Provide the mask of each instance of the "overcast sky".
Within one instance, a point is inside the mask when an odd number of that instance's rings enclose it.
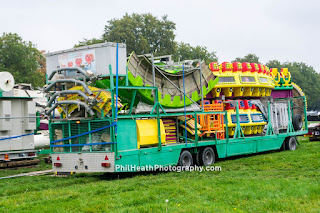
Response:
[[[211,0],[185,0],[181,1],[167,0],[156,1],[148,0],[133,0],[129,1],[116,0],[50,0],[24,0],[0,0],[0,33],[7,32],[17,33],[25,40],[32,41],[40,50],[55,51],[70,48],[84,38],[100,37],[108,20],[115,18],[120,18],[126,13],[151,13],[159,18],[166,13],[169,19],[176,23],[176,40],[186,42],[192,45],[199,45],[206,46],[209,51],[216,51],[220,62],[232,60],[236,57],[243,56],[249,53],[256,53],[264,63],[272,59],[283,61],[302,61],[314,67],[320,73],[320,25],[320,1],[314,0]]]

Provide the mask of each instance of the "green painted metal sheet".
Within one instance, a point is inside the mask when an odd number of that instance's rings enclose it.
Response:
[[[38,154],[41,154],[39,155],[44,154],[50,154],[51,150],[50,152],[50,149],[43,149],[39,151]]]
[[[129,171],[125,171],[127,168],[127,170],[131,168],[131,167],[135,167],[139,165],[139,155],[137,154],[132,153],[131,155],[125,155],[120,157],[122,158],[117,158],[115,162],[115,171],[118,172],[130,172],[130,169]],[[121,170],[120,166],[121,167],[122,165],[122,170]]]
[[[218,158],[226,158],[227,156],[226,152],[227,148],[227,144],[225,143],[223,144],[217,144],[216,147],[217,152],[218,156]]]
[[[132,119],[122,119],[118,120],[118,130],[117,143],[118,151],[131,150],[137,149],[137,132],[136,121]]]
[[[243,138],[239,138],[239,139],[231,141],[227,144],[227,156],[241,155],[244,154],[250,154],[255,152],[255,140],[244,140]]]
[[[133,90],[127,89],[119,89],[119,96],[121,100],[122,104],[126,103],[130,104],[133,94]],[[100,88],[105,89],[109,89],[110,87],[110,80],[108,79],[104,79],[102,80],[96,81],[94,86]],[[125,86],[125,78],[124,78],[118,81],[119,86]],[[139,100],[139,99],[136,98],[134,104],[135,107],[138,104]]]
[[[162,166],[169,165],[176,165],[178,161],[180,154],[181,150],[177,149],[165,150],[160,151],[156,150],[145,150],[141,149],[140,152],[140,166],[147,166],[164,165]]]
[[[275,150],[280,149],[285,139],[285,136],[280,136],[279,134],[279,136],[273,139],[270,139],[260,140],[256,142],[256,151],[259,152],[267,151],[271,150]]]

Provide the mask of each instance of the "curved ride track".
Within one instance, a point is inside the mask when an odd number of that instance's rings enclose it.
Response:
[[[159,101],[161,105],[165,107],[175,108],[184,107],[183,94],[183,73],[179,72],[175,74],[169,73],[156,66],[155,67],[155,83],[159,91]],[[127,63],[128,69],[128,79],[130,84],[134,86],[153,86],[152,69],[152,62],[145,56],[138,56],[134,53],[132,53],[129,58]],[[200,100],[201,98],[200,73],[198,68],[196,68],[191,70],[185,71],[185,94],[193,100],[186,98],[186,105],[189,105]],[[214,87],[218,80],[212,73],[206,64],[202,61],[201,66],[201,77],[204,96],[208,94]],[[138,90],[139,94],[143,101],[147,103],[153,104],[154,98],[151,90]]]
[[[155,65],[155,81],[159,91],[159,102],[163,107],[172,108],[179,108],[184,106],[183,95],[183,73],[179,72],[175,74],[169,73]],[[152,69],[152,62],[145,56],[138,56],[134,53],[132,53],[129,58],[127,63],[128,69],[128,79],[131,86],[153,86]],[[201,93],[199,69],[196,68],[191,70],[185,71],[185,87],[186,95],[192,99],[192,100],[186,97],[186,104],[187,106],[201,99]],[[203,61],[201,64],[203,93],[205,97],[210,92],[218,81],[218,78],[214,76],[206,64]],[[138,90],[139,96],[139,100],[135,99],[135,106],[140,100],[149,104],[154,104],[154,99],[152,90]],[[133,90],[119,90],[119,95],[123,102],[131,102],[131,98],[133,94]],[[104,79],[96,82],[96,86],[102,88],[110,88],[110,83],[109,79]],[[125,86],[125,79],[119,80],[119,86]]]

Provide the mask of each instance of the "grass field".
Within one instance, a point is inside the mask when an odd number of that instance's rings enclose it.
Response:
[[[67,177],[55,177],[47,175],[30,177],[25,177],[0,180],[0,212],[122,212],[166,212],[166,199],[168,199],[168,212],[259,212],[270,211],[293,212],[320,212],[320,142],[309,142],[300,136],[300,145],[296,151],[270,152],[266,153],[240,157],[219,161],[215,164],[223,169],[219,172],[184,172],[119,174],[79,174]],[[1,176],[9,175],[19,172],[15,170],[7,171],[0,171]],[[38,169],[48,169],[47,165],[42,164]]]

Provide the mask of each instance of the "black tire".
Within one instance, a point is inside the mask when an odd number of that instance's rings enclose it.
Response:
[[[285,148],[286,150],[290,150],[291,151],[296,150],[297,144],[296,138],[294,137],[290,137],[286,139],[285,142]]]
[[[293,118],[293,126],[295,131],[301,130],[303,126],[303,120],[301,115],[299,114],[295,114]]]
[[[200,156],[200,161],[201,165],[206,166],[213,165],[211,164],[215,163],[215,155],[214,151],[211,147],[207,147],[202,150],[201,150],[200,154],[199,158]]]
[[[190,152],[186,150],[184,150],[180,155],[178,163],[179,166],[192,166],[193,164],[193,160],[192,156]]]
[[[196,163],[195,161],[195,163],[200,166],[202,166],[203,165],[201,161],[201,156],[200,158],[201,154],[201,153],[203,149],[198,149],[198,151],[195,156]]]

